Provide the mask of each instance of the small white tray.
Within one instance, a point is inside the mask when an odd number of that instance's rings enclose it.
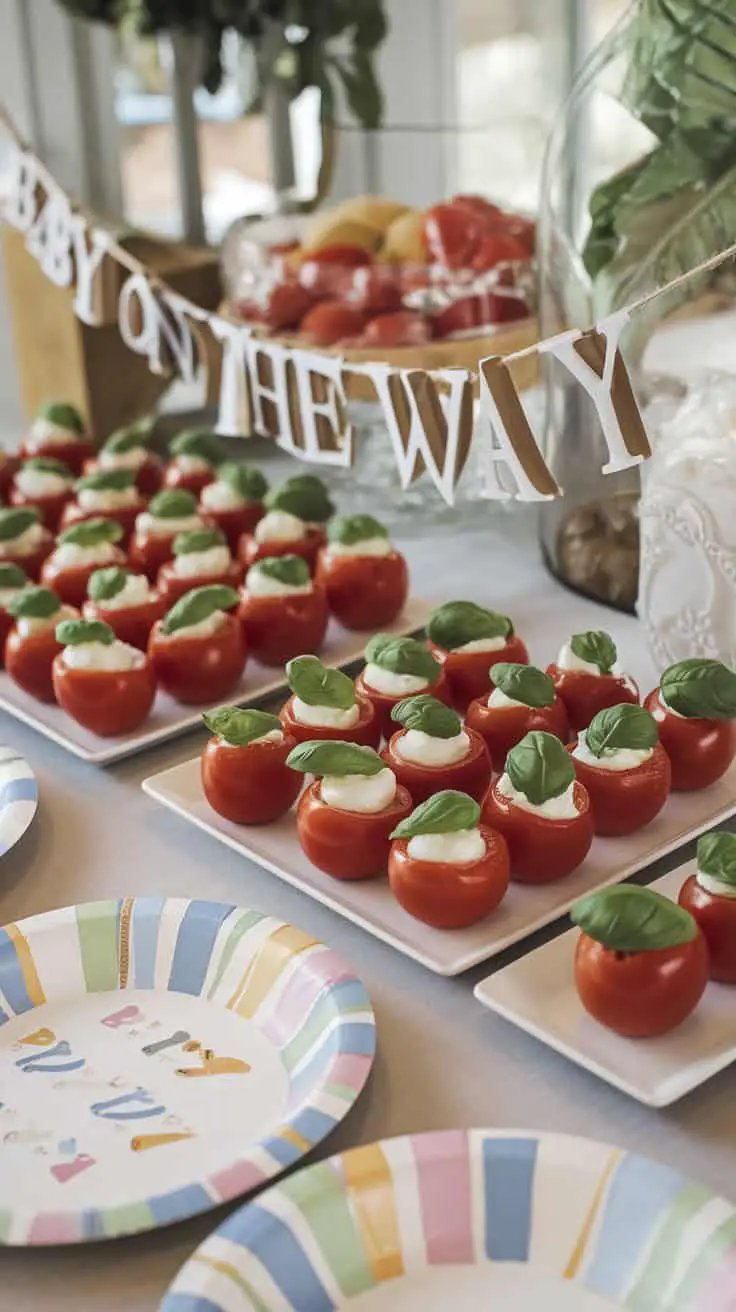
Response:
[[[736,987],[710,983],[695,1012],[677,1029],[654,1039],[625,1039],[595,1022],[584,1010],[577,993],[574,978],[574,954],[579,931],[574,928],[477,984],[474,994],[481,1003],[557,1051],[639,1101],[654,1107],[668,1106],[736,1060],[736,1029],[734,1022]],[[676,900],[679,890],[696,865],[692,860],[651,883],[650,887]]]
[[[596,839],[588,859],[569,877],[552,885],[533,887],[512,884],[500,907],[484,921],[465,930],[437,931],[408,915],[394,899],[385,879],[354,883],[335,880],[316,869],[306,858],[298,841],[293,811],[274,824],[260,827],[241,827],[225,820],[209,807],[200,783],[200,761],[198,757],[144,780],[142,786],[147,794],[236,851],[252,859],[283,880],[300,889],[440,975],[456,975],[493,956],[561,916],[580,896],[631,875],[736,812],[736,763],[720,782],[701,793],[673,795],[659,817],[650,826],[624,839]]]
[[[83,728],[57,706],[42,703],[24,693],[4,672],[0,670],[0,709],[26,724],[83,760],[103,766],[140,752],[175,737],[200,724],[201,715],[212,706],[183,706],[162,692],[157,693],[152,713],[139,729],[117,738],[102,738]],[[286,687],[282,668],[267,667],[249,659],[241,685],[227,699],[229,704],[251,705]],[[324,646],[319,656],[329,666],[344,666],[361,660],[369,634],[349,632],[331,620]],[[431,603],[410,599],[402,615],[385,632],[405,635],[421,629],[432,608]]]

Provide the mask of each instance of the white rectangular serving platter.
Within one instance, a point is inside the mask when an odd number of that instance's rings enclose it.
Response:
[[[355,883],[336,880],[316,869],[305,856],[298,841],[293,811],[271,826],[242,827],[225,820],[209,807],[201,788],[199,756],[144,780],[141,786],[148,795],[247,858],[252,859],[284,881],[300,889],[432,971],[447,976],[456,975],[493,956],[561,916],[582,895],[626,878],[736,812],[736,762],[724,778],[705,792],[673,795],[657,820],[639,832],[623,839],[596,839],[588,859],[570,876],[551,885],[534,887],[512,884],[500,907],[485,921],[463,930],[441,931],[428,927],[405,912],[393,898],[385,878]]]
[[[477,984],[474,994],[482,1004],[573,1061],[639,1101],[653,1107],[668,1106],[736,1060],[736,1029],[734,1025],[735,987],[710,982],[695,1012],[676,1030],[653,1039],[626,1039],[602,1027],[585,1012],[576,992],[574,977],[574,954],[579,930],[572,929]],[[676,901],[681,886],[696,867],[692,860],[651,883],[651,887]]]
[[[57,706],[44,704],[25,694],[4,671],[0,671],[0,709],[29,726],[85,761],[104,766],[138,753],[171,739],[199,725],[202,713],[223,702],[194,707],[181,705],[162,692],[158,692],[151,715],[139,729],[117,738],[101,738],[79,725]],[[265,666],[249,659],[241,684],[227,699],[228,704],[249,705],[260,701],[286,687],[283,669]],[[347,631],[331,619],[321,657],[327,665],[337,667],[360,661],[369,635]],[[384,631],[402,635],[413,633],[422,628],[432,608],[432,603],[410,599],[402,615]]]

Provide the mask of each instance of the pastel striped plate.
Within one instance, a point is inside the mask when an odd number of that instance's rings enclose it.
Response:
[[[650,1312],[723,1312],[736,1306],[736,1213],[731,1205],[659,1163],[584,1139],[547,1134],[477,1130],[440,1132],[389,1140],[351,1151],[298,1172],[232,1215],[195,1253],[176,1278],[159,1312],[324,1312],[349,1306],[360,1312],[517,1312],[600,1312],[609,1307]]]
[[[0,929],[0,1243],[7,1245],[63,1244],[118,1236],[164,1226],[214,1207],[271,1180],[321,1141],[346,1114],[367,1080],[375,1049],[375,1019],[363,984],[338,954],[295,927],[249,909],[195,899],[128,899],[84,904],[40,915]]]
[[[38,786],[36,778],[28,763],[10,747],[3,745],[0,749],[0,858],[10,851],[26,832],[36,813],[38,802]]]

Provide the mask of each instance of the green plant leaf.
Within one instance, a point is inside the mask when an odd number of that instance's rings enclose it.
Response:
[[[652,716],[642,705],[622,704],[602,710],[596,714],[585,732],[585,740],[589,749],[596,757],[601,758],[605,753],[623,749],[645,750],[654,748],[658,740],[657,726]]]
[[[255,740],[275,731],[282,731],[282,724],[276,715],[253,709],[244,709],[232,707],[221,707],[202,716],[204,722],[211,732],[233,746],[245,746]]]
[[[553,705],[556,695],[552,679],[536,667],[515,663],[499,662],[490,667],[490,679],[495,686],[508,697],[532,708],[543,708]]]
[[[534,731],[525,736],[507,755],[505,769],[515,790],[522,792],[533,805],[539,805],[564,793],[575,780],[575,770],[571,757],[559,739],[549,733]]]
[[[319,478],[313,475],[297,475],[288,479],[277,487],[269,491],[263,501],[268,510],[280,510],[291,514],[308,523],[324,523],[334,514],[334,508],[324,484]]]
[[[89,643],[99,643],[106,646],[112,645],[115,640],[115,634],[109,626],[101,621],[93,620],[74,619],[61,621],[56,627],[55,634],[57,642],[65,646],[70,645],[74,646]]]
[[[123,536],[123,527],[114,520],[100,517],[79,522],[71,526],[59,535],[57,542],[63,544],[74,544],[85,548],[97,546],[104,543],[118,543]]]
[[[109,470],[100,470],[79,479],[75,482],[75,491],[86,489],[103,491],[114,490],[124,490],[133,487],[135,479],[134,472],[124,469],[111,469]]]
[[[61,461],[50,458],[39,457],[24,461],[22,467],[21,472],[28,470],[37,471],[35,472],[53,474],[65,478],[71,482],[75,478],[68,465]]]
[[[129,571],[116,566],[95,570],[90,577],[87,588],[88,597],[94,602],[101,602],[109,599],[119,594],[125,586]]]
[[[239,595],[234,589],[221,585],[208,585],[193,589],[180,598],[167,613],[162,622],[162,632],[167,636],[180,629],[202,623],[217,611],[230,611],[239,604]]]
[[[427,647],[415,638],[396,638],[386,634],[376,634],[368,642],[365,649],[366,661],[396,674],[408,674],[424,678],[431,686],[437,681],[442,669]]]
[[[221,444],[211,431],[206,429],[192,429],[182,431],[170,442],[170,452],[175,458],[183,455],[196,457],[206,461],[213,465],[219,465],[224,460],[224,451]]]
[[[571,920],[588,936],[612,951],[628,953],[662,950],[684,944],[692,940],[698,932],[696,922],[688,911],[650,888],[623,884],[599,891],[575,903],[570,911]]]
[[[310,740],[299,744],[292,750],[287,759],[287,765],[299,772],[313,774],[320,777],[329,776],[343,777],[356,775],[371,776],[386,768],[382,759],[373,749],[348,742],[320,740]]]
[[[570,640],[570,646],[573,653],[580,659],[596,665],[601,675],[609,675],[617,659],[617,649],[609,634],[603,631],[587,631],[582,633],[573,634]]]
[[[40,521],[40,512],[34,507],[27,507],[22,509],[16,509],[10,508],[0,509],[0,541],[10,541],[18,537],[32,526]]]
[[[123,454],[142,447],[146,448],[150,445],[155,419],[151,416],[145,416],[131,424],[121,428],[112,433],[105,442],[102,449],[106,452],[112,454]]]
[[[507,617],[468,601],[457,601],[447,603],[435,609],[429,617],[426,630],[429,638],[435,645],[445,650],[453,650],[471,641],[502,637],[507,640],[513,636],[514,630],[511,620]]]
[[[371,516],[366,514],[355,514],[357,515],[336,516],[330,521],[327,531],[327,535],[329,543],[338,543],[348,546],[361,542],[379,538],[388,538],[387,529]]]
[[[29,581],[25,571],[16,564],[6,563],[8,564],[0,564],[0,589],[24,588]]]
[[[390,836],[394,838],[410,838],[418,835],[452,833],[476,828],[479,822],[481,813],[481,807],[469,795],[453,790],[445,790],[434,795],[414,809],[410,815],[399,823]]]
[[[304,702],[312,706],[321,706],[342,710],[350,710],[356,703],[355,689],[352,680],[340,670],[327,668],[315,655],[302,655],[287,662],[285,669],[287,681],[292,692]]]
[[[173,540],[173,552],[174,556],[203,552],[215,547],[226,545],[226,536],[218,529],[213,528],[180,533]]]
[[[150,501],[148,510],[155,518],[168,519],[177,519],[188,518],[197,514],[198,507],[196,499],[193,494],[185,489],[170,489],[159,493]]]
[[[406,730],[416,730],[440,739],[448,739],[456,736],[462,731],[462,721],[455,711],[429,695],[421,694],[401,700],[391,711],[391,719],[398,723]]]
[[[696,854],[698,871],[731,887],[736,887],[736,834],[722,831],[715,831],[702,835],[698,840]]]
[[[64,403],[52,403],[42,407],[39,413],[39,417],[61,429],[83,436],[85,431],[85,426],[81,414],[71,405]]]
[[[15,618],[32,618],[47,619],[58,613],[62,603],[53,591],[41,586],[34,586],[26,588],[10,601],[6,609]]]
[[[309,567],[302,557],[294,555],[285,555],[264,558],[253,565],[249,573],[254,570],[264,576],[275,580],[289,586],[304,587],[310,583]]]
[[[724,720],[736,717],[736,674],[719,661],[707,658],[691,658],[671,665],[663,673],[660,680],[660,690],[666,705],[687,718],[699,718],[713,720]]]
[[[217,469],[217,479],[228,484],[233,490],[247,502],[261,503],[268,490],[268,482],[259,469],[240,462],[232,461],[225,461]]]

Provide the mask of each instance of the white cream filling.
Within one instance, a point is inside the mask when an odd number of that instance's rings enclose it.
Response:
[[[209,637],[216,633],[222,626],[226,619],[226,613],[220,610],[216,610],[204,620],[194,624],[178,628],[169,634],[161,635],[167,641]]]
[[[396,793],[396,779],[392,771],[387,767],[372,775],[325,776],[321,781],[320,794],[324,804],[335,809],[370,814],[379,813],[391,805]]]
[[[35,522],[13,539],[0,540],[0,559],[34,554],[46,539],[47,533],[42,523]]]
[[[291,584],[273,577],[261,571],[256,564],[248,572],[245,585],[245,596],[249,595],[257,598],[280,597],[291,595],[303,595],[312,592],[312,584],[311,580],[303,584]]]
[[[428,767],[440,767],[452,765],[464,759],[470,750],[470,738],[464,730],[449,738],[437,738],[417,729],[410,729],[398,736],[394,745],[395,752],[402,760],[415,764]]]
[[[64,620],[79,618],[79,612],[73,607],[63,605],[51,617],[35,617],[29,616],[19,617],[16,623],[16,628],[19,635],[24,638],[29,637],[55,627]]]
[[[110,610],[118,610],[143,605],[152,600],[154,594],[148,579],[143,575],[127,575],[122,589],[113,596],[96,603],[101,609]]]
[[[84,510],[97,511],[102,512],[126,508],[138,504],[139,494],[135,486],[117,489],[102,489],[84,488],[80,489],[77,495],[78,505]]]
[[[263,743],[283,743],[284,739],[284,733],[280,730],[274,729],[259,737],[251,740],[246,746],[251,746]],[[231,743],[222,737],[218,735],[218,745],[227,748],[241,747],[244,745]]]
[[[70,669],[90,671],[119,672],[126,671],[142,666],[146,659],[145,654],[137,649],[116,639],[111,645],[93,641],[69,645],[64,648],[62,656],[63,663]]]
[[[27,449],[36,449],[52,445],[60,445],[72,442],[79,442],[84,440],[76,431],[64,429],[45,418],[39,417],[33,421],[26,443]]]
[[[212,468],[211,463],[203,457],[189,454],[183,454],[175,457],[174,463],[181,472],[186,474],[195,473],[208,473]]]
[[[582,672],[601,678],[601,672],[597,664],[585,660],[574,653],[570,643],[565,643],[559,652],[556,664],[560,670]]]
[[[668,703],[660,689],[658,693],[658,705],[656,701],[652,712],[654,719],[662,721],[665,717],[665,712],[676,718],[680,718],[684,719],[688,718],[677,711]]]
[[[231,484],[225,481],[216,480],[205,487],[200,494],[200,503],[204,509],[220,511],[239,509],[248,504],[246,498],[242,497]]]
[[[24,498],[31,499],[36,497],[41,498],[56,496],[64,493],[69,489],[72,479],[58,473],[22,467],[15,476],[15,487]]]
[[[313,727],[341,729],[348,729],[357,724],[360,718],[360,708],[357,703],[349,708],[345,709],[309,704],[294,694],[292,705],[292,710],[294,717],[299,723]]]
[[[403,674],[384,669],[375,663],[370,662],[365,665],[363,673],[363,679],[366,686],[372,690],[386,695],[399,697],[413,694],[428,687],[427,681],[424,677],[407,673]]]
[[[522,707],[528,710],[529,708],[526,704],[510,697],[499,688],[495,687],[487,699],[487,706],[490,708],[511,708]]]
[[[704,890],[713,895],[730,899],[736,898],[736,886],[724,882],[711,875],[705,873],[698,868],[696,871],[696,881]]]
[[[121,469],[137,472],[147,461],[149,453],[145,447],[133,447],[126,451],[116,452],[101,450],[98,457],[98,464],[101,470],[110,470]]]
[[[228,573],[231,563],[231,557],[229,549],[226,545],[217,545],[202,551],[194,551],[181,554],[175,557],[173,563],[173,572],[179,578],[190,578],[202,576],[217,576]]]
[[[301,541],[307,536],[308,526],[304,521],[286,511],[275,510],[269,512],[259,521],[254,530],[254,536],[257,543],[264,544],[271,542],[292,541]]]
[[[495,652],[501,650],[507,646],[508,638],[500,635],[493,637],[481,638],[469,641],[451,650],[456,653],[489,652]]]
[[[101,542],[94,545],[84,546],[77,543],[68,542],[58,544],[53,553],[53,563],[61,568],[91,565],[104,565],[117,561],[119,557],[119,548],[112,542]]]
[[[7,609],[7,607],[14,598],[29,587],[32,584],[28,583],[16,588],[0,588],[0,609]]]
[[[386,557],[394,551],[393,545],[387,537],[380,536],[363,540],[350,544],[346,544],[338,542],[330,542],[325,552],[326,558],[337,557]]]
[[[577,817],[579,812],[574,802],[575,781],[572,782],[564,792],[556,797],[548,799],[543,803],[539,805],[532,803],[524,793],[515,789],[507,773],[504,772],[497,781],[496,787],[500,795],[504,797],[521,809],[551,819],[573,819]]]
[[[146,510],[136,517],[135,528],[137,533],[155,536],[175,536],[180,533],[199,530],[204,527],[203,521],[198,514],[194,513],[188,516],[174,518],[158,517]]]
[[[578,734],[578,741],[572,753],[573,757],[589,766],[600,769],[618,772],[635,768],[651,758],[655,748],[635,749],[629,748],[605,749],[601,757],[597,756],[589,749],[584,731]]]
[[[408,856],[419,861],[434,863],[445,863],[463,865],[477,862],[485,856],[486,845],[478,827],[454,832],[416,835],[410,838],[407,847]]]

